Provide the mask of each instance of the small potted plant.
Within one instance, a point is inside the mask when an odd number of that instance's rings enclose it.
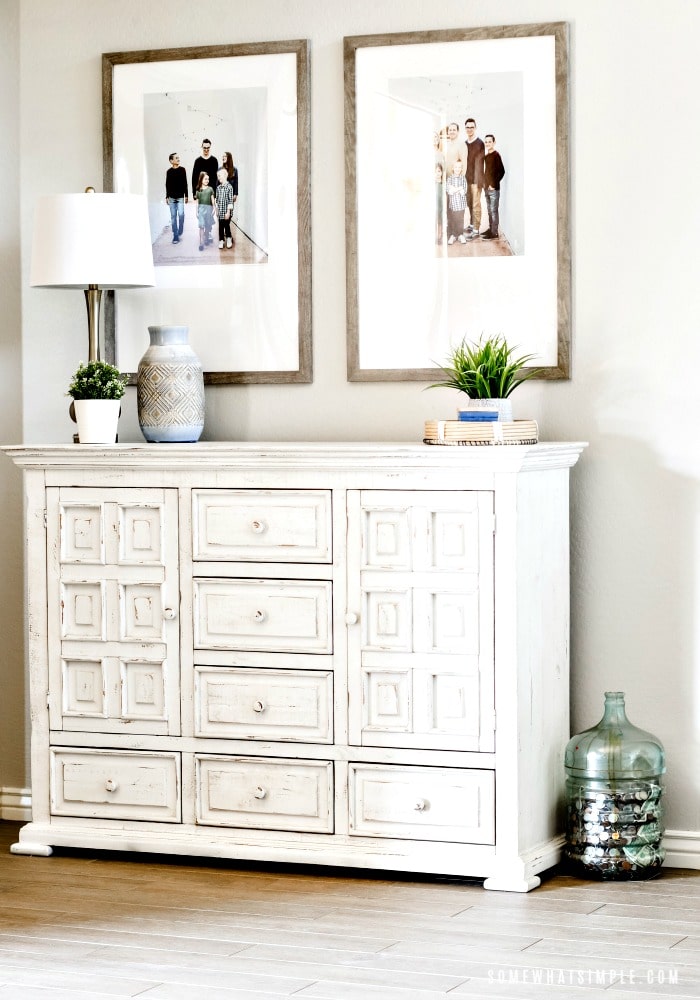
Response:
[[[515,348],[509,347],[503,335],[481,337],[477,342],[469,344],[465,338],[452,350],[441,367],[446,378],[433,384],[428,388],[441,387],[454,388],[468,396],[470,401],[468,408],[460,409],[460,415],[476,408],[495,411],[499,420],[512,421],[512,406],[509,397],[518,386],[538,373],[541,369],[525,367],[536,355],[528,354],[515,357]]]
[[[80,364],[68,388],[67,395],[72,396],[80,443],[114,444],[116,440],[117,425],[128,376],[119,372],[117,368],[105,362],[98,360]]]

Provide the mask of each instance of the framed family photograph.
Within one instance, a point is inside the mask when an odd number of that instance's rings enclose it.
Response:
[[[105,355],[123,371],[134,373],[148,344],[148,325],[169,324],[188,326],[190,344],[201,359],[207,383],[312,382],[311,318],[309,41],[293,41],[110,53],[102,56],[104,191],[147,195],[156,287],[113,292],[105,313]]]
[[[540,378],[563,379],[570,377],[571,283],[569,213],[567,26],[564,22],[353,37],[344,38],[347,248],[348,374],[349,381],[432,381],[451,349],[462,341],[500,334],[520,354],[531,354]]]

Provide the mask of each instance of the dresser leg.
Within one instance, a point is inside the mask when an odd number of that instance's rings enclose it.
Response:
[[[527,892],[538,887],[541,883],[540,877],[534,875],[527,878],[503,878],[495,877],[487,878],[484,882],[484,889],[498,891]]]
[[[40,856],[47,857],[52,855],[53,849],[50,845],[30,842],[18,842],[11,845],[10,852],[14,854],[23,855]]]

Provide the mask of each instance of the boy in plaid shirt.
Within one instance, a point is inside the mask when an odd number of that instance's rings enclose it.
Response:
[[[231,230],[230,226],[234,201],[233,188],[229,182],[226,168],[218,170],[217,177],[219,182],[215,193],[219,230],[219,249],[231,248],[232,244]]]

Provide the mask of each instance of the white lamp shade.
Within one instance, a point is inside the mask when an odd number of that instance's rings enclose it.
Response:
[[[37,201],[35,217],[30,282],[32,286],[82,288],[92,285],[111,289],[152,286],[155,282],[147,203],[144,195],[83,193],[41,196]]]

